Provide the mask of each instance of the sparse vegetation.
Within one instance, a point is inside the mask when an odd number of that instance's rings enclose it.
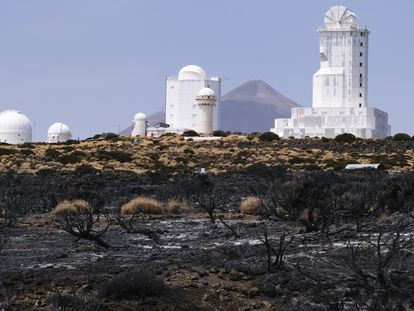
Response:
[[[276,134],[272,132],[265,132],[261,134],[260,133],[259,138],[262,142],[263,141],[271,142],[272,141],[280,140],[280,137]]]
[[[392,138],[393,141],[410,141],[412,140],[411,136],[405,133],[399,133],[395,134]]]
[[[342,133],[344,134],[340,134],[335,137],[335,141],[342,143],[351,143],[353,142],[357,139],[356,136],[350,133]]]
[[[242,201],[240,205],[240,209],[241,213],[251,215],[260,215],[263,204],[260,198],[253,196],[251,196],[246,198]]]
[[[161,202],[157,200],[151,198],[145,197],[138,197],[126,203],[121,207],[121,213],[125,215],[135,215],[143,213],[144,214],[153,214],[157,215],[164,214],[166,210]]]

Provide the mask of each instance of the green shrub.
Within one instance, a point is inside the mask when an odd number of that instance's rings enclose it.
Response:
[[[350,143],[355,141],[356,140],[356,136],[350,133],[342,133],[344,134],[340,134],[335,137],[335,141],[342,143]]]
[[[48,161],[54,161],[58,159],[61,155],[61,153],[55,149],[49,148],[50,149],[46,149],[45,154],[45,160]]]
[[[104,140],[116,142],[117,141],[120,139],[120,135],[113,133],[104,133],[100,134],[97,134],[91,138],[94,139],[102,139]]]
[[[35,152],[29,149],[25,149],[21,150],[21,153],[26,156],[33,155],[35,155]]]
[[[187,137],[196,137],[200,136],[199,133],[195,132],[197,131],[192,130],[188,130],[188,131],[183,132],[182,136]]]
[[[35,148],[32,143],[26,142],[17,146],[20,148]]]
[[[10,149],[0,148],[0,156],[7,155],[16,154],[16,150]]]
[[[81,162],[81,157],[74,155],[72,153],[70,154],[66,154],[59,156],[56,160],[56,161],[61,163],[65,165],[68,164],[72,164]]]
[[[80,141],[76,140],[66,140],[68,141],[64,142],[65,145],[69,145],[80,144]]]
[[[99,148],[95,154],[95,157],[100,160],[115,160],[121,163],[130,162],[132,161],[132,157],[130,153],[125,152],[121,151],[107,151]]]
[[[266,141],[270,142],[273,141],[280,140],[280,137],[276,134],[272,132],[263,132],[259,137],[260,140],[262,141]]]
[[[228,135],[225,131],[219,130],[215,130],[217,131],[213,131],[212,134],[213,136],[218,137],[227,137]]]
[[[412,140],[411,136],[405,133],[399,133],[395,134],[392,138],[393,141],[410,141]]]

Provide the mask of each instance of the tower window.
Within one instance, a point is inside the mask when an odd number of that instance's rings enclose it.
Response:
[[[360,42],[360,46],[363,47],[363,42]]]
[[[362,93],[361,94],[360,92],[359,97],[362,97]]]
[[[363,86],[361,82],[360,85],[361,89]]]
[[[360,61],[360,67],[364,66],[363,65],[362,61],[361,63]]]
[[[359,107],[362,107],[362,104],[360,102]]]
[[[363,55],[362,51],[361,53],[360,51],[360,57],[364,56]]]
[[[362,72],[360,75],[361,79],[362,77]]]

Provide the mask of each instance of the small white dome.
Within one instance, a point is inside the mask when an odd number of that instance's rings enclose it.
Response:
[[[215,96],[215,92],[210,88],[206,87],[204,88],[203,88],[198,92],[198,96]]]
[[[180,80],[204,80],[206,77],[206,72],[200,67],[196,65],[190,65],[182,68],[179,73],[178,78]]]
[[[18,111],[12,110],[7,110],[0,113],[0,133],[3,134],[19,133],[28,134],[32,135],[32,126],[30,120],[22,113]]]
[[[147,117],[144,113],[138,113],[134,116],[134,120],[137,121],[146,121]]]
[[[51,134],[66,134],[71,135],[71,129],[65,124],[61,122],[56,122],[49,127],[48,132],[49,136]]]

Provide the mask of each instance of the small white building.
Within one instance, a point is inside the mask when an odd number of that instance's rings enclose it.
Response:
[[[168,133],[181,135],[182,134],[186,131],[190,130],[189,129],[183,128],[171,128],[168,124],[164,123],[159,123],[154,126],[150,127],[147,128],[147,137],[152,138],[157,138],[163,135]]]
[[[333,6],[325,14],[325,27],[317,29],[320,35],[320,68],[313,76],[313,98],[312,107],[304,107],[292,108],[291,118],[275,119],[275,127],[270,130],[282,137],[293,136],[299,138],[307,136],[315,136],[332,138],[343,133],[351,133],[362,138],[382,138],[390,135],[391,129],[388,123],[388,114],[378,109],[368,106],[368,48],[370,31],[365,27],[358,26],[357,17],[352,11],[342,6]]]
[[[65,142],[71,139],[72,137],[72,132],[70,128],[65,124],[61,122],[56,122],[49,127],[48,132],[48,143],[60,143]]]
[[[0,142],[11,144],[21,144],[32,141],[32,126],[30,120],[22,113],[18,111],[14,110],[7,110],[0,113]]]
[[[170,128],[183,128],[197,131],[198,127],[198,123],[201,111],[196,99],[200,90],[204,88],[209,88],[213,90],[217,98],[216,104],[213,108],[213,130],[217,130],[220,123],[219,115],[220,107],[221,81],[220,77],[208,77],[206,73],[201,67],[194,65],[190,65],[180,69],[178,76],[166,76],[166,100],[165,105],[166,119],[166,123],[170,125]]]
[[[199,113],[197,125],[197,133],[204,135],[210,135],[213,130],[213,111],[217,101],[217,97],[214,91],[210,88],[202,88],[199,92],[196,98],[197,103],[199,107]]]
[[[134,118],[133,125],[132,133],[131,135],[132,137],[139,136],[145,137],[146,136],[147,128],[147,116],[143,113],[137,113]]]

